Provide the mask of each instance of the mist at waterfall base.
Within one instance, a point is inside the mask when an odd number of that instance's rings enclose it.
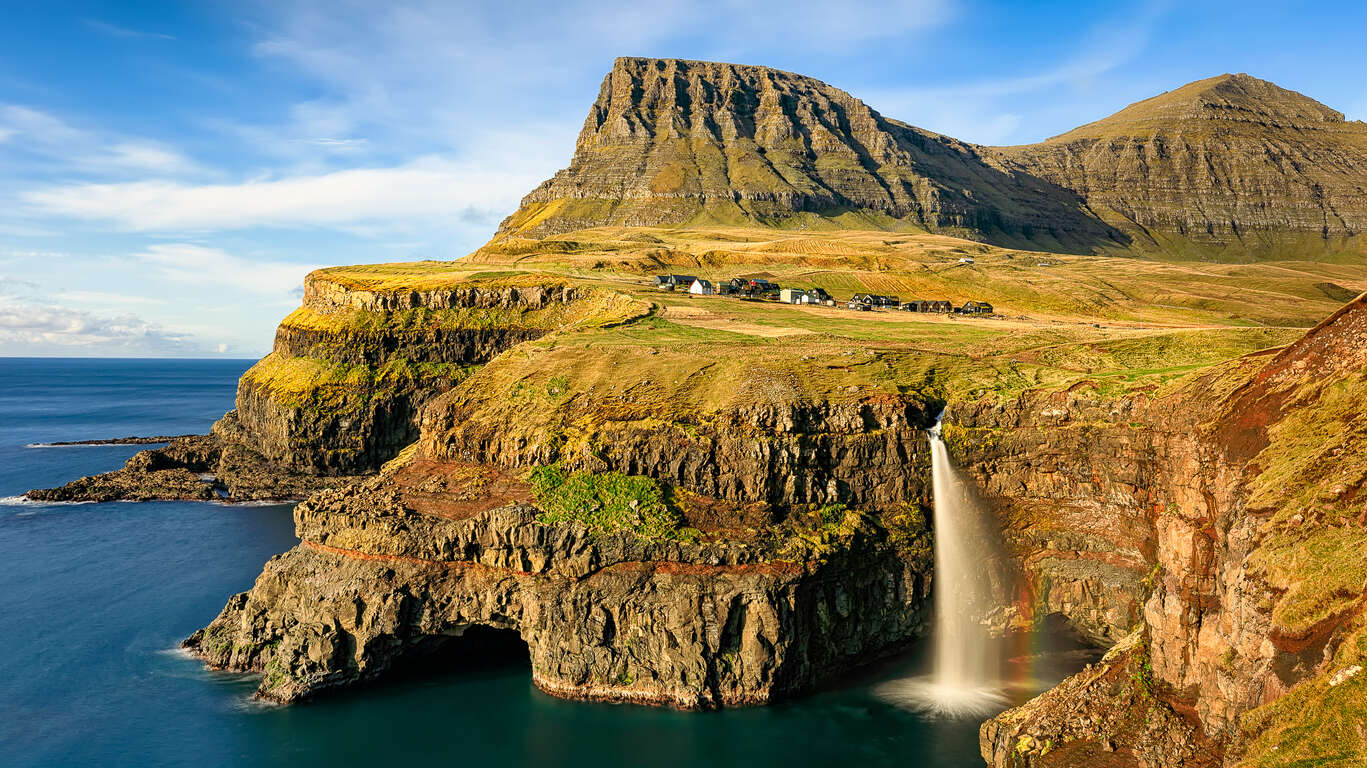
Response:
[[[926,643],[915,646],[904,656],[833,682],[818,692],[774,705],[702,713],[566,701],[548,696],[533,687],[525,647],[478,660],[447,658],[412,670],[399,679],[288,708],[254,702],[255,676],[212,672],[175,650],[180,640],[212,619],[232,594],[250,587],[267,559],[296,545],[290,506],[171,502],[84,504],[24,503],[20,493],[120,466],[139,446],[28,448],[29,444],[131,435],[202,432],[232,404],[236,379],[251,361],[43,360],[0,359],[0,498],[0,613],[6,622],[0,641],[0,755],[8,766],[327,766],[406,762],[512,766],[838,766],[980,766],[977,719],[937,719],[884,698],[880,687],[924,674],[934,663]],[[1019,703],[1095,658],[1093,651],[1041,652],[1024,646],[1007,654],[1003,676],[1030,676],[1034,688],[1007,688],[1009,703]]]
[[[990,565],[998,559],[998,549],[988,520],[953,466],[941,434],[943,414],[928,434],[932,463],[934,554],[933,591],[934,629],[931,641],[932,665],[929,674],[886,683],[878,688],[879,695],[891,702],[934,717],[982,719],[1010,705],[1009,689],[1035,689],[1029,670],[1015,669],[1010,677],[1002,676],[1016,638],[994,637],[982,619],[1003,602],[992,582]]]

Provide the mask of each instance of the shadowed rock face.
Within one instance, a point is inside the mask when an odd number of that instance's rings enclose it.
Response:
[[[1113,242],[1115,234],[1084,210],[1073,193],[1030,175],[991,151],[887,119],[851,95],[810,78],[761,67],[689,61],[622,58],[616,62],[586,120],[571,165],[527,196],[520,209],[503,223],[498,236],[538,237],[602,224],[653,225],[695,222],[778,224],[796,218],[856,213],[855,220],[876,228],[914,227],[959,233],[1005,243],[1034,243],[1043,247]]]

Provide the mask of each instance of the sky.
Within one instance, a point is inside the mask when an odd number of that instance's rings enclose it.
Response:
[[[1367,48],[1361,44],[1367,5],[1356,2],[957,2],[953,0],[700,0],[657,4],[641,0],[502,1],[495,3],[380,1],[25,2],[0,0],[6,6],[0,32],[0,356],[257,357],[270,350],[274,326],[299,302],[304,274],[323,265],[459,258],[483,244],[528,191],[569,162],[576,135],[615,56],[659,56],[766,65],[819,78],[860,98],[885,115],[969,141],[993,145],[1036,142],[1190,81],[1226,72],[1245,72],[1305,93],[1355,119],[1367,119]]]

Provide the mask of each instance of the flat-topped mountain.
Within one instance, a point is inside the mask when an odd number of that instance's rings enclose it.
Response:
[[[581,132],[571,164],[527,196],[518,211],[502,223],[498,237],[540,237],[598,225],[743,224],[931,230],[991,239],[995,242],[1065,248],[1124,241],[1083,207],[1075,194],[1029,174],[992,151],[887,119],[849,94],[811,78],[762,67],[691,61],[621,58],[607,76]]]
[[[1001,152],[1047,180],[1077,191],[1100,218],[1128,234],[1139,249],[1153,248],[1195,255],[1224,251],[1256,256],[1363,252],[1362,242],[1353,242],[1367,227],[1367,127],[1303,95],[1242,73],[1205,79],[1137,103],[1113,115],[1035,145],[1003,148]]]
[[[1189,84],[1037,145],[995,148],[974,145],[888,119],[846,92],[807,77],[762,67],[662,59],[622,58],[608,74],[581,132],[571,164],[532,192],[501,226],[495,239],[538,238],[601,225],[643,226],[740,224],[785,227],[928,230],[1000,244],[1069,252],[1137,251],[1224,258],[1362,255],[1367,220],[1367,127],[1307,97],[1246,75],[1226,75]]]

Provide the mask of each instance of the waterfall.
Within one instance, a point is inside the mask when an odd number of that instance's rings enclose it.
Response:
[[[941,435],[939,419],[929,433],[932,466],[934,522],[934,554],[933,597],[935,621],[932,642],[932,668],[927,676],[894,681],[881,687],[881,696],[928,714],[951,717],[982,716],[1001,708],[1006,703],[1001,676],[1001,647],[981,620],[994,604],[988,566],[993,556],[986,520],[953,467]]]

